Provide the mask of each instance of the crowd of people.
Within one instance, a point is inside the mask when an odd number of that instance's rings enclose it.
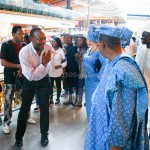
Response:
[[[21,26],[14,26],[12,29],[12,35],[13,39],[2,44],[1,51],[1,63],[4,67],[4,84],[5,88],[4,111],[4,126],[3,130],[7,135],[11,131],[10,126],[12,115],[12,104],[14,92],[17,88],[16,84],[16,80],[19,80],[22,86],[19,88],[22,90],[21,95],[22,101],[20,110],[18,116],[15,147],[19,147],[23,146],[23,137],[25,133],[27,122],[34,124],[36,123],[31,117],[30,109],[32,102],[35,96],[37,107],[34,109],[40,111],[40,120],[41,142],[41,146],[47,146],[49,142],[48,136],[49,124],[49,106],[53,106],[54,104],[53,94],[54,82],[56,83],[57,94],[56,96],[55,105],[60,104],[61,98],[64,94],[68,94],[68,100],[63,103],[63,105],[71,105],[74,107],[81,108],[83,103],[83,95],[85,90],[85,104],[87,116],[88,126],[87,134],[85,139],[84,148],[86,150],[149,150],[149,146],[147,126],[148,120],[148,105],[150,89],[149,84],[149,60],[150,34],[149,32],[143,32],[142,37],[142,45],[138,47],[137,46],[135,37],[132,37],[132,31],[124,26],[123,28],[108,26],[97,27],[93,24],[89,26],[87,37],[81,35],[74,37],[74,43],[72,42],[73,38],[70,34],[66,34],[61,37],[54,37],[52,43],[47,43],[46,40],[45,33],[38,27],[31,29],[29,37],[26,33],[25,35]],[[62,88],[65,92],[61,96]],[[75,90],[75,98],[72,96]],[[63,81],[63,88],[61,85]]]

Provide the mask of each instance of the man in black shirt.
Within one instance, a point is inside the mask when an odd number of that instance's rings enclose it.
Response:
[[[12,29],[12,33],[13,39],[3,43],[1,49],[1,65],[4,66],[4,87],[5,85],[4,94],[4,126],[3,130],[6,134],[10,133],[10,125],[12,114],[12,102],[14,94],[15,88],[15,80],[17,75],[20,76],[21,76],[21,67],[19,61],[19,57],[18,57],[20,50],[22,47],[23,35],[24,33],[21,26],[14,26]]]
[[[79,70],[78,65],[76,59],[76,57],[75,57],[77,53],[78,53],[77,48],[76,46],[73,46],[72,41],[72,37],[68,34],[66,34],[64,38],[64,41],[67,46],[66,49],[67,66],[66,69],[66,76],[68,81],[69,91],[69,99],[68,101],[63,103],[65,105],[73,104],[72,98],[73,88],[74,86],[76,89],[76,96],[77,94],[78,88],[77,90],[78,76]]]

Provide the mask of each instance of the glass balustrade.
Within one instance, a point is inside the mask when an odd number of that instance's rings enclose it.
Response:
[[[2,9],[10,11],[14,11],[19,12],[32,14],[39,15],[51,16],[52,17],[65,19],[72,20],[76,14],[77,15],[78,15],[76,11],[63,8],[50,6],[49,5],[33,2],[33,0],[0,0],[0,7],[1,11]]]

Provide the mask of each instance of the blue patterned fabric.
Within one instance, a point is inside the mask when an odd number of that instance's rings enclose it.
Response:
[[[87,35],[87,39],[96,43],[98,43],[99,32],[96,27],[92,24],[92,25],[89,26]]]
[[[127,28],[125,27],[124,27],[120,30],[122,31],[120,41],[121,39],[121,44],[122,48],[124,48],[130,44],[130,40],[132,37],[133,32]]]
[[[102,65],[102,67],[100,68],[104,68],[103,64],[104,64],[105,59],[100,53],[98,50],[94,52],[91,52],[91,54],[89,49],[85,54],[83,60],[85,68],[86,73],[85,84],[85,98],[86,106],[87,118],[89,121],[91,106],[91,98],[94,91],[99,83],[100,77],[100,73],[94,71],[94,65],[96,60],[99,59]],[[102,70],[104,69],[100,69],[100,72],[102,72]]]
[[[147,105],[147,91],[144,80],[141,76],[140,72],[137,67],[133,62],[132,58],[125,60],[121,58],[126,57],[131,57],[126,54],[122,53],[110,62],[108,62],[102,75],[98,86],[93,94],[92,99],[92,105],[89,126],[84,146],[84,150],[109,150],[110,145],[121,147],[122,150],[149,150],[148,136],[146,127],[147,123],[148,116]]]
[[[121,29],[119,27],[115,27],[106,25],[101,26],[98,30],[99,30],[99,35],[102,34],[107,35],[111,37],[113,37],[120,38],[121,34]]]

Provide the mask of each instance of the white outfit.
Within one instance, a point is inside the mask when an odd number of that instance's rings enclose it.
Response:
[[[51,57],[50,65],[50,69],[49,76],[52,77],[60,77],[63,73],[63,68],[67,66],[67,60],[63,63],[60,62],[65,59],[66,59],[64,51],[63,52],[62,48],[59,48],[59,49],[54,52],[56,52],[52,58]],[[55,69],[55,66],[59,66],[57,65],[61,65],[61,67],[57,69]]]
[[[137,54],[135,59],[140,68],[143,73],[147,84],[148,92],[148,103],[150,107],[150,49],[145,46],[147,45],[140,45],[137,50]]]

